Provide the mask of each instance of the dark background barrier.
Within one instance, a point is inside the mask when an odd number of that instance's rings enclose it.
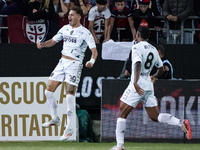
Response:
[[[199,129],[200,121],[200,80],[158,80],[155,84],[155,95],[157,98],[159,111],[163,113],[169,113],[174,116],[181,119],[185,118],[190,120],[191,127],[193,131],[192,140],[187,142],[199,142],[200,136],[200,127]],[[185,137],[184,133],[180,127],[154,122],[150,120],[143,106],[140,102],[137,107],[131,112],[127,118],[125,141],[135,141],[139,142],[141,141],[162,142],[166,141],[175,142],[185,142]],[[102,127],[101,133],[102,141],[108,141],[112,142],[115,141],[115,136],[116,122],[119,113],[120,99],[125,89],[130,82],[127,80],[110,80],[106,79],[102,81],[102,100],[101,123]]]
[[[37,49],[35,44],[0,44],[0,77],[36,77],[49,76],[56,65],[61,55],[62,44],[58,44],[51,48],[47,48],[39,50]],[[83,70],[80,83],[78,87],[77,94],[77,103],[80,104],[81,108],[86,110],[92,115],[92,119],[100,119],[101,92],[101,79],[117,78],[121,72],[123,65],[124,61],[119,61],[101,60],[101,45],[97,45],[99,55],[97,60],[94,66],[94,68],[90,69],[84,67]],[[197,45],[164,45],[166,49],[166,56],[172,64],[174,69],[174,78],[191,79],[199,79],[200,65],[199,57],[200,55],[200,47]],[[90,59],[91,55],[91,51],[87,49],[85,58],[84,63]]]

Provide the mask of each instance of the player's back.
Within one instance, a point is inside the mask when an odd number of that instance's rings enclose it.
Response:
[[[150,73],[153,68],[154,65],[158,67],[158,68],[162,66],[163,65],[158,53],[157,49],[149,43],[145,41],[142,41],[132,47],[132,74],[131,79],[133,83],[134,79],[134,71],[135,63],[139,61],[140,63],[141,61],[141,68],[140,77],[138,82],[141,86],[147,90],[150,89],[154,88],[153,87],[150,77]]]
[[[157,65],[159,62],[163,62],[160,59],[157,49],[149,43],[145,41],[142,41],[136,45],[137,49],[141,52],[141,75],[150,75],[151,70],[152,70],[154,65],[159,66]]]

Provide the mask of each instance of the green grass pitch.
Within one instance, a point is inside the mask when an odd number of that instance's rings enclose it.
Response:
[[[38,142],[35,141],[31,142],[0,142],[0,150],[107,150],[109,149],[117,143],[90,143],[78,142],[80,143],[75,142],[71,142],[51,141],[42,141]],[[200,150],[200,144],[182,143],[125,143],[125,146],[126,150]]]

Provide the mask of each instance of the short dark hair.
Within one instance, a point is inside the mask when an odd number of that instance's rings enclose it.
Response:
[[[165,49],[163,45],[159,44],[157,44],[156,47],[157,50],[160,50],[161,53],[164,57],[165,51]]]
[[[106,5],[107,4],[107,0],[96,0],[96,3],[100,5]]]
[[[149,36],[149,28],[144,26],[141,26],[137,29],[138,30],[136,31],[140,33],[140,37],[145,40],[148,40]]]
[[[80,15],[82,17],[83,16],[83,12],[81,8],[77,6],[75,6],[70,9],[77,12],[76,13]]]
[[[115,0],[115,2],[125,2],[126,4],[126,0]]]

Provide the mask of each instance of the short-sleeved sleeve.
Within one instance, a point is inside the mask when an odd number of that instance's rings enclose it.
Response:
[[[91,31],[86,31],[85,36],[85,40],[88,45],[90,49],[95,48],[96,48],[96,45],[93,37],[91,33],[89,32]]]
[[[96,16],[96,14],[94,8],[95,7],[97,6],[94,6],[94,7],[90,9],[88,16],[88,20],[90,21],[94,21]]]
[[[135,44],[132,48],[132,62],[133,66],[136,62],[140,61],[138,62],[142,62],[142,55],[138,48],[137,46],[136,48]]]
[[[63,39],[63,32],[62,34],[63,29],[62,27],[52,39],[57,42],[57,43]]]
[[[124,13],[125,16],[127,17],[131,17],[132,15],[132,13],[130,9],[126,7]]]
[[[104,15],[105,19],[107,19],[111,17],[111,13],[107,6],[106,7],[105,14]]]
[[[114,19],[115,18],[118,16],[118,11],[114,9],[111,11],[111,15]]]
[[[114,18],[117,18],[118,14],[119,14],[117,10],[114,8],[113,9],[111,12],[111,16]]]

